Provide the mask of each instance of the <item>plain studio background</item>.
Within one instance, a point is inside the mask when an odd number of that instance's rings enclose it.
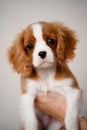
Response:
[[[77,33],[78,38],[80,41],[78,47],[76,51],[76,56],[73,62],[70,62],[70,67],[73,72],[77,78],[80,86],[83,90],[83,96],[82,113],[86,118],[87,116],[87,0],[0,0],[0,130],[18,130],[19,128],[19,111],[20,107],[19,103],[20,95],[19,97],[20,89],[20,84],[19,77],[15,72],[14,74],[7,60],[6,54],[8,46],[10,46],[13,40],[19,32],[29,24],[33,22],[41,20],[54,21],[61,21],[66,25],[70,27],[76,31]]]

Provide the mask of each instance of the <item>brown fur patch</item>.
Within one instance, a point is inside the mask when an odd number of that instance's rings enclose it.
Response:
[[[34,67],[32,70],[31,76],[30,74],[29,78],[35,80],[39,80],[40,78],[37,73]]]
[[[67,78],[72,78],[73,80],[72,88],[73,86],[73,88],[77,88],[78,90],[79,86],[78,83],[76,79],[70,70],[67,65],[59,65],[61,64],[57,65],[57,67],[55,77],[56,80],[59,80]]]

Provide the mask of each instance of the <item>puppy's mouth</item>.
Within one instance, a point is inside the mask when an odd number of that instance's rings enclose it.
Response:
[[[42,68],[48,67],[53,65],[53,63],[48,61],[42,61],[39,65],[39,66],[37,67]]]

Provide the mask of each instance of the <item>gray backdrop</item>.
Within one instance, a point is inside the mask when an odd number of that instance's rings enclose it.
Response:
[[[75,30],[80,41],[80,43],[76,52],[76,57],[73,62],[70,62],[70,66],[73,72],[76,76],[78,80],[80,86],[83,90],[83,95],[82,114],[87,117],[87,55],[87,26],[87,0],[0,0],[0,130],[18,130],[19,128],[19,111],[20,107],[19,103],[20,99],[19,92],[20,94],[20,85],[19,76],[11,70],[11,68],[8,63],[7,60],[6,54],[8,46],[9,46],[16,35],[19,32],[30,23],[41,20],[54,21],[61,21]]]

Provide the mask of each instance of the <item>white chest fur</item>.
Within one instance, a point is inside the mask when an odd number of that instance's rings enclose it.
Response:
[[[51,91],[56,92],[56,88],[58,93],[59,90],[59,93],[63,94],[65,89],[65,92],[67,90],[71,90],[72,89],[71,86],[73,82],[73,79],[69,78],[65,78],[65,79],[58,80],[54,78],[55,76],[55,71],[54,67],[50,67],[49,69],[38,70],[38,75],[39,73],[40,79],[38,80],[28,79],[27,88],[28,92],[30,92],[34,94],[35,94],[35,97],[39,91],[42,91],[46,93],[46,92]]]

